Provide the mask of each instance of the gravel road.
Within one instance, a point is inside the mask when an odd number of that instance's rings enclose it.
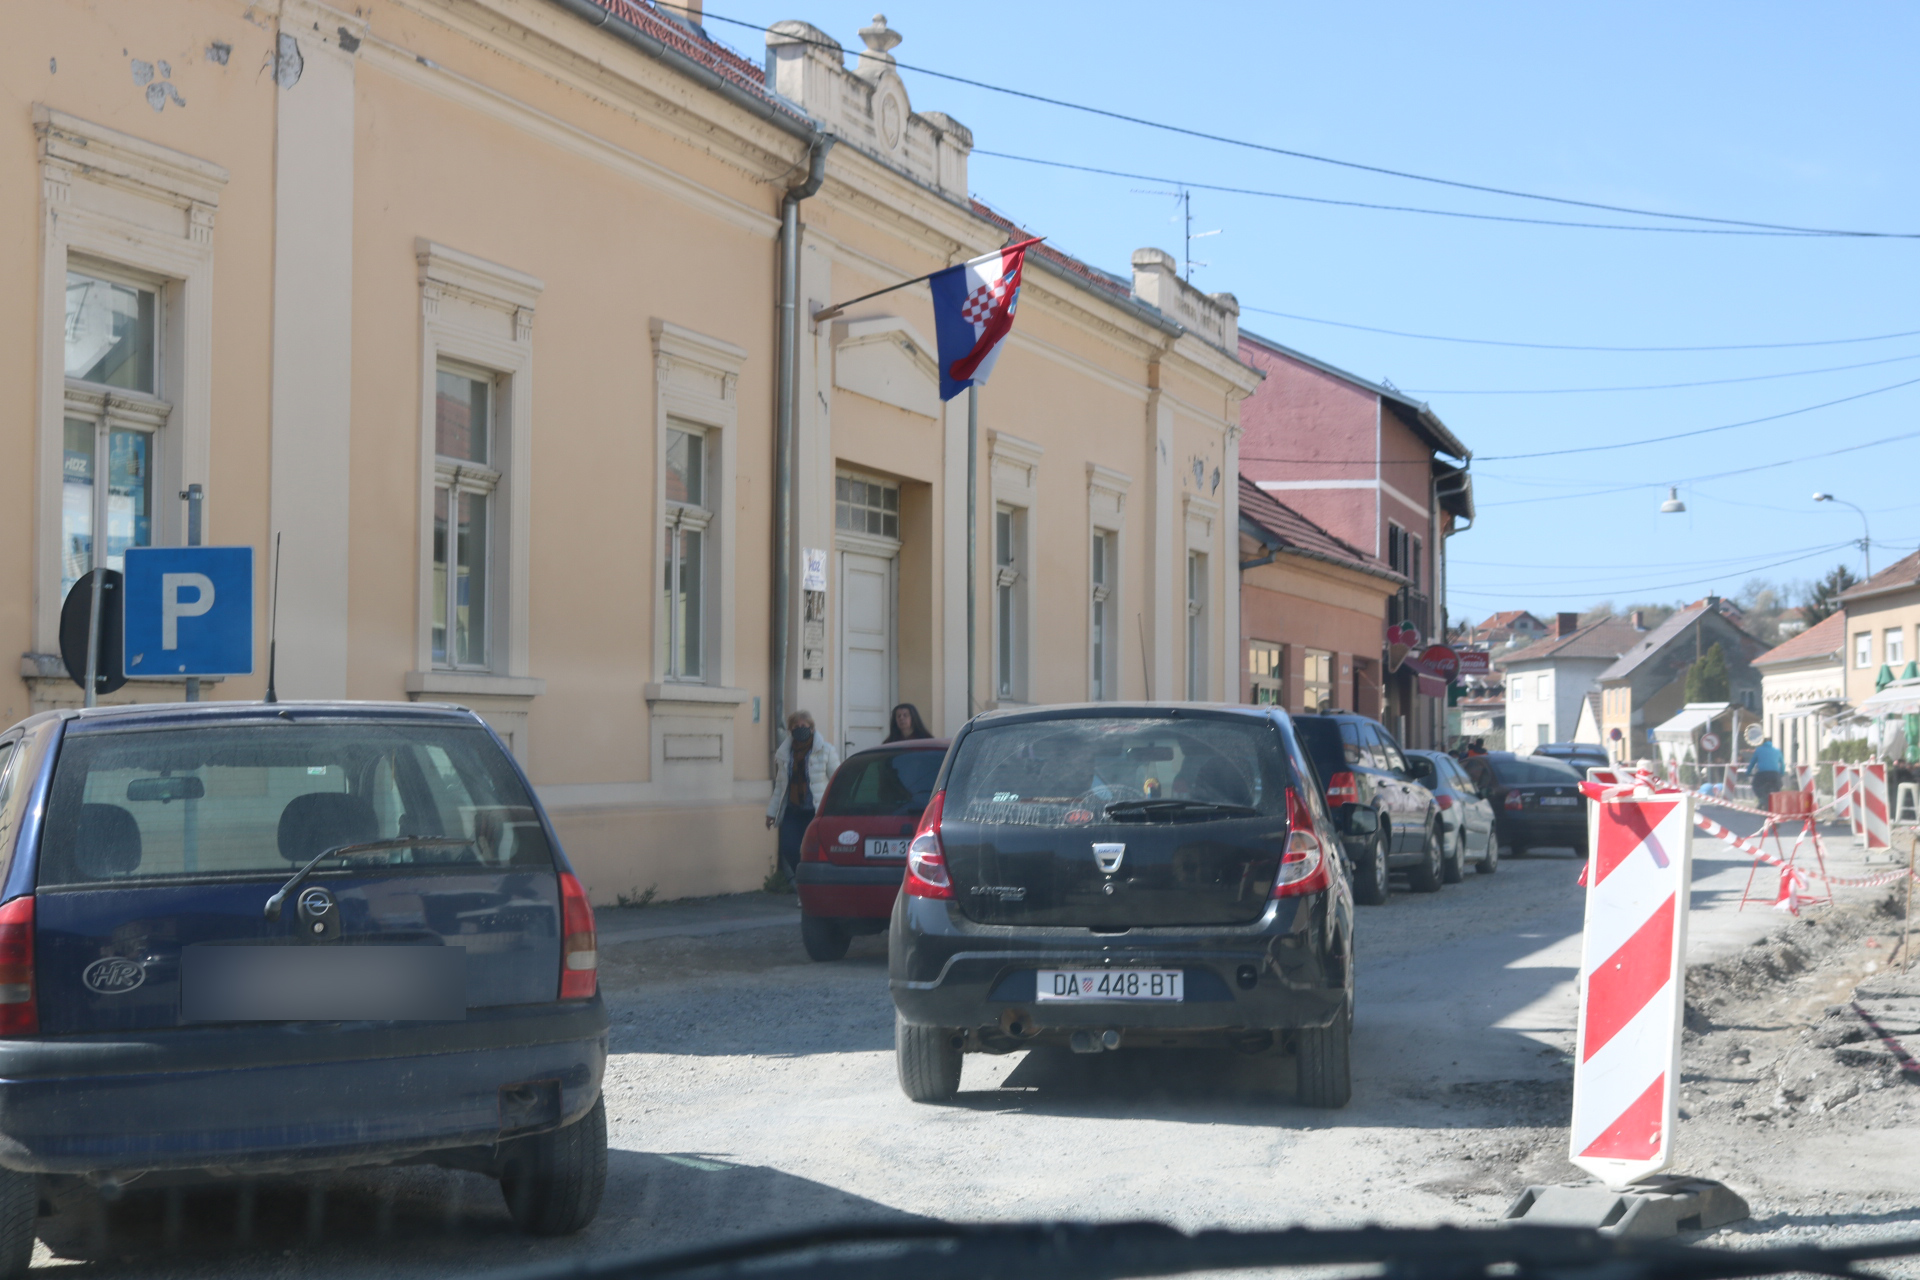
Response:
[[[1434,895],[1403,894],[1359,914],[1355,1101],[1342,1112],[1307,1111],[1289,1101],[1289,1064],[1271,1057],[1144,1049],[1087,1057],[1052,1051],[967,1059],[959,1100],[934,1108],[907,1102],[895,1083],[883,937],[856,939],[848,960],[823,966],[805,961],[790,910],[755,926],[773,904],[749,900],[702,936],[683,936],[669,907],[603,913],[603,981],[615,1023],[607,1092],[612,1139],[610,1183],[600,1221],[576,1240],[533,1244],[511,1233],[493,1185],[477,1176],[409,1168],[271,1185],[256,1196],[247,1240],[235,1232],[243,1207],[234,1192],[129,1194],[71,1250],[98,1276],[439,1276],[585,1253],[646,1251],[843,1218],[1158,1218],[1181,1226],[1489,1222],[1526,1183],[1579,1178],[1565,1160],[1581,904],[1572,855],[1516,859]],[[1890,958],[1894,934],[1875,894],[1856,893],[1838,921],[1805,926],[1764,908],[1736,911],[1748,863],[1697,844],[1686,1104],[1701,1115],[1682,1124],[1680,1171],[1719,1176],[1750,1197],[1756,1217],[1726,1233],[1733,1244],[1920,1229],[1920,1088],[1880,1063],[1867,1065],[1851,1102],[1835,1087],[1787,1091],[1758,1071],[1822,1035],[1840,1051],[1865,1052],[1831,1024],[1828,1011]],[[1738,1119],[1731,1099],[1759,1091],[1765,1119]],[[1844,1069],[1792,1059],[1782,1071]]]

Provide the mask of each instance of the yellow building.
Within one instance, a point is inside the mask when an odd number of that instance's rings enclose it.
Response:
[[[914,701],[942,734],[968,716],[966,536],[968,400],[939,401],[928,291],[917,285],[814,324],[826,305],[990,251],[1016,230],[966,194],[970,132],[948,116],[914,110],[890,52],[900,37],[876,19],[855,65],[817,28],[784,22],[768,36],[764,68],[708,39],[691,16],[626,0],[374,0],[347,10],[301,0],[171,0],[102,6],[67,0],[22,14],[0,59],[14,135],[0,196],[13,236],[1,248],[5,449],[0,622],[24,656],[0,703],[0,724],[80,698],[57,656],[59,607],[104,525],[109,565],[129,546],[183,543],[186,485],[204,486],[207,542],[256,548],[257,672],[207,686],[210,698],[257,698],[265,691],[268,571],[278,557],[277,681],[280,697],[453,700],[483,713],[526,764],[596,898],[655,885],[664,897],[757,887],[773,850],[761,820],[778,711],[805,707],[842,748],[876,742],[893,701]],[[1123,279],[1051,251],[1029,256],[1016,329],[978,405],[974,708],[1092,698],[1238,697],[1236,409],[1260,376],[1237,359],[1237,306],[1181,282],[1166,254],[1142,250]],[[181,698],[179,682],[132,684],[108,700]]]

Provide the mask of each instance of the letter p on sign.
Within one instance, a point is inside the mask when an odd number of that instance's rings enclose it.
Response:
[[[162,621],[162,651],[178,650],[178,622],[180,618],[193,618],[205,615],[214,605],[216,594],[212,580],[204,574],[196,572],[162,573],[161,617]],[[190,601],[182,600],[182,589],[192,589],[197,595]]]

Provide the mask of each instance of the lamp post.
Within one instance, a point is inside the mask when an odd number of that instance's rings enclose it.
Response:
[[[1864,579],[1872,577],[1870,554],[1870,529],[1865,511],[1855,504],[1823,492],[1817,492],[1812,495],[1814,502],[1833,502],[1850,507],[1859,514],[1863,524],[1863,537],[1856,542],[1863,554]]]

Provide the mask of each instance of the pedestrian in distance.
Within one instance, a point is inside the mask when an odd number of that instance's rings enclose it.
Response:
[[[775,751],[772,795],[767,810],[767,827],[778,828],[778,865],[790,884],[795,884],[802,840],[828,782],[841,762],[832,744],[817,736],[813,717],[805,710],[796,710],[787,717],[788,735]]]
[[[1751,784],[1756,803],[1762,809],[1768,808],[1770,795],[1782,788],[1784,781],[1784,761],[1781,753],[1768,737],[1756,748],[1746,771]]]
[[[929,739],[933,736],[924,723],[915,705],[904,702],[893,707],[890,717],[890,731],[884,742],[889,743],[906,740]]]

